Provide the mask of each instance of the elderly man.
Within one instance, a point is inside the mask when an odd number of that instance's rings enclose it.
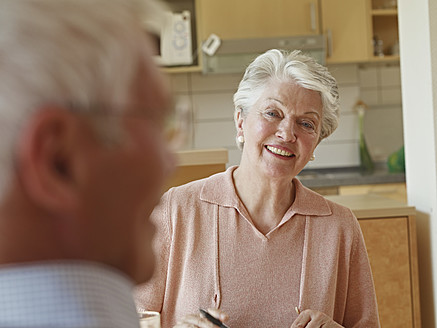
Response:
[[[169,93],[164,80],[152,61],[153,47],[145,32],[142,22],[146,16],[156,17],[156,3],[129,0],[0,0],[0,327],[139,327],[131,291],[134,284],[147,280],[154,270],[151,240],[154,229],[147,217],[159,200],[163,181],[173,168],[173,158],[168,150],[163,131],[163,126],[169,103]]]

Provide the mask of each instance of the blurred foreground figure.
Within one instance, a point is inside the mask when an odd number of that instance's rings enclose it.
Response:
[[[142,21],[159,16],[159,6],[151,1],[119,0],[0,0],[0,327],[139,327],[131,290],[133,285],[149,279],[155,267],[151,245],[154,228],[147,217],[160,199],[163,181],[174,165],[164,137],[164,123],[169,105],[169,93],[164,80],[152,60],[154,48],[145,31]]]

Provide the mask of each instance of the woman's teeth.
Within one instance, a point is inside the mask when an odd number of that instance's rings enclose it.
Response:
[[[293,156],[293,154],[283,150],[270,146],[266,146],[267,149],[273,153],[279,155],[289,157]]]

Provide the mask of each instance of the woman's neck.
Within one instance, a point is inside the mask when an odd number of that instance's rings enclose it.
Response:
[[[253,172],[242,167],[238,167],[233,173],[234,184],[238,195],[245,206],[255,226],[264,234],[268,232],[278,225],[281,220],[294,201],[295,195],[295,189],[291,178],[286,180],[282,179],[273,179],[269,177],[261,176],[254,174]]]

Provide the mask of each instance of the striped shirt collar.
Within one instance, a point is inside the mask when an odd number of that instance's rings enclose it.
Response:
[[[126,276],[120,272],[107,266],[91,262],[77,261],[50,261],[48,262],[38,262],[21,265],[12,265],[0,266],[0,327],[112,327],[133,327],[138,328],[139,324],[132,295],[133,282]]]

